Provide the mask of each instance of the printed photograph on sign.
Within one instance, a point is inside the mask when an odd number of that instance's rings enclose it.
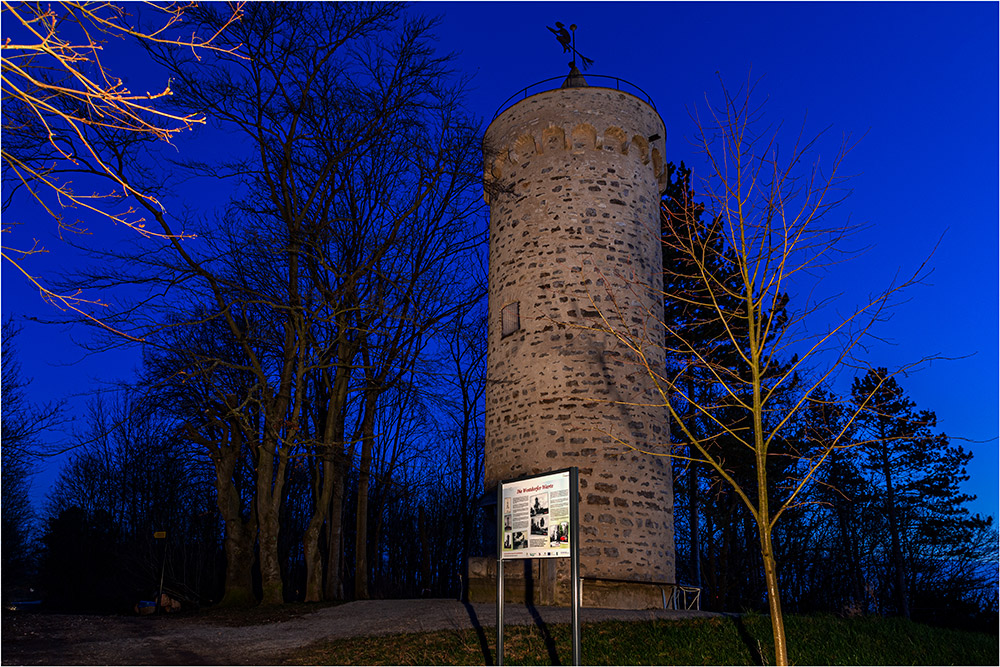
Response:
[[[531,516],[533,517],[549,513],[549,494],[547,493],[537,495],[532,498],[531,511]]]
[[[528,542],[527,538],[523,532],[518,531],[512,534],[513,539],[512,550],[522,550],[528,548]]]
[[[553,547],[568,545],[569,539],[569,521],[561,522],[556,525],[553,525],[550,536],[550,545]]]
[[[531,500],[531,534],[538,536],[547,535],[547,521],[549,510],[549,493],[544,493],[533,496]]]

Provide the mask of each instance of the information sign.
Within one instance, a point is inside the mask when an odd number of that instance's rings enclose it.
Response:
[[[574,467],[524,478],[502,482],[497,485],[497,660],[496,665],[504,665],[504,561],[512,559],[557,558],[570,557],[570,573],[572,641],[573,665],[581,665],[580,621],[579,617],[580,601],[578,511],[578,469]]]
[[[570,538],[570,470],[565,470],[548,475],[502,483],[501,499],[502,517],[502,531],[501,559],[571,557]]]

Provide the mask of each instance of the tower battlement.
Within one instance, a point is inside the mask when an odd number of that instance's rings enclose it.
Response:
[[[514,105],[497,116],[487,130],[484,151],[484,197],[489,204],[492,192],[510,186],[517,177],[519,166],[534,157],[555,152],[602,151],[613,154],[620,154],[649,167],[661,193],[666,187],[667,177],[664,159],[665,128],[661,119],[651,106],[632,94],[609,88],[578,87],[555,89],[538,93]]]

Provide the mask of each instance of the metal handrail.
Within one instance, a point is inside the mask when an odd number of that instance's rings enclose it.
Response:
[[[519,101],[535,94],[561,88],[562,83],[568,77],[564,76],[553,77],[536,82],[520,90],[505,100],[497,110],[492,119],[494,119],[510,106],[515,99]],[[619,77],[604,75],[587,74],[583,76],[589,81],[587,87],[612,89],[612,86],[596,86],[588,85],[591,79],[609,80],[614,82],[613,89],[631,94],[644,100],[655,110],[655,105],[648,93],[638,86]],[[553,86],[548,84],[559,81],[559,85]],[[539,89],[542,85],[546,87]]]

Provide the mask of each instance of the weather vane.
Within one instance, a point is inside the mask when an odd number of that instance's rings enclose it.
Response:
[[[570,66],[575,68],[577,55],[579,56],[584,70],[588,69],[593,64],[593,60],[585,57],[576,50],[575,43],[575,32],[577,28],[576,24],[571,24],[568,30],[573,31],[572,37],[562,22],[555,22],[556,28],[546,26],[547,29],[555,35],[558,42],[562,45],[564,53],[572,51],[574,58]]]

